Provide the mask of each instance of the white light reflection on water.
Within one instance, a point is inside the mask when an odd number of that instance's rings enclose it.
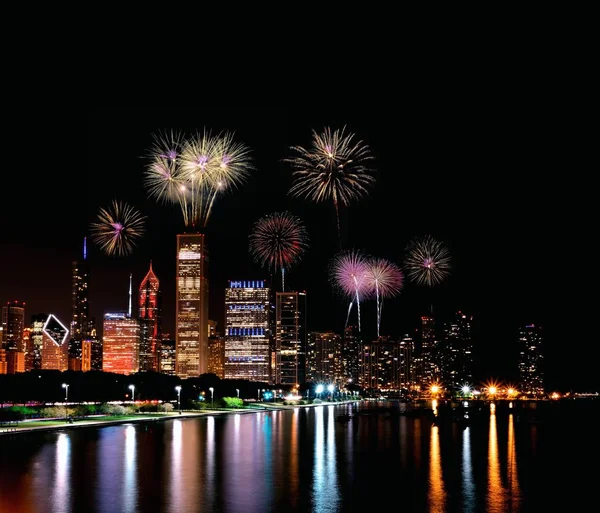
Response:
[[[171,443],[170,466],[169,501],[169,511],[184,511],[185,504],[181,503],[184,497],[182,487],[182,481],[181,477],[182,467],[182,432],[183,428],[181,420],[173,420]]]
[[[462,470],[463,492],[463,511],[467,513],[475,511],[475,487],[473,478],[473,474],[471,452],[471,427],[467,427],[463,430],[462,459]]]
[[[429,510],[432,513],[442,513],[445,511],[446,493],[444,486],[441,463],[439,429],[436,425],[431,425],[430,448],[429,475],[429,492],[428,496]]]
[[[55,473],[54,478],[54,485],[52,489],[52,511],[58,513],[71,511],[69,502],[70,472],[71,444],[69,436],[64,433],[59,433],[56,445]]]
[[[136,430],[132,424],[125,428],[125,443],[124,466],[124,489],[122,493],[123,507],[122,511],[125,513],[132,513],[136,511],[137,503],[137,484],[136,439]]]
[[[336,512],[340,503],[340,499],[337,480],[336,457],[335,434],[334,406],[329,406],[327,417],[327,435],[325,432],[324,407],[319,407],[315,408],[315,423],[316,421],[314,456],[313,477],[313,504],[315,513],[332,512]]]

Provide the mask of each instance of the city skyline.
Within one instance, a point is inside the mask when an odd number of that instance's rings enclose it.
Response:
[[[26,242],[22,223],[13,222],[2,240],[2,267],[16,270],[0,274],[0,301],[18,300],[27,302],[26,321],[34,314],[56,312],[59,319],[70,319],[70,269],[98,209],[114,199],[127,200],[148,216],[148,232],[130,258],[107,258],[95,247],[89,247],[91,316],[99,320],[106,311],[126,310],[129,272],[134,274],[134,286],[138,286],[152,260],[163,289],[164,332],[174,334],[175,296],[175,236],[185,230],[179,213],[172,207],[156,204],[146,197],[141,179],[152,134],[165,129],[182,129],[190,134],[205,127],[235,131],[236,137],[251,148],[257,169],[245,185],[219,199],[205,234],[211,258],[209,318],[217,320],[223,332],[224,298],[227,279],[263,279],[268,277],[248,252],[248,238],[253,223],[264,215],[286,209],[303,219],[312,240],[303,260],[286,275],[286,289],[308,291],[309,331],[342,331],[348,304],[333,294],[327,279],[327,265],[337,251],[335,211],[329,204],[317,205],[287,196],[292,172],[281,160],[289,155],[290,145],[309,143],[311,129],[346,125],[372,148],[378,177],[368,197],[340,211],[344,249],[356,248],[401,265],[406,244],[414,237],[432,233],[450,248],[453,266],[449,278],[439,287],[430,289],[409,284],[397,298],[384,301],[381,334],[398,337],[417,328],[431,305],[440,321],[459,309],[474,316],[485,339],[477,348],[484,356],[484,365],[494,376],[516,371],[516,342],[519,325],[532,323],[545,325],[548,377],[561,380],[556,385],[569,386],[568,380],[580,380],[573,386],[591,386],[591,378],[557,371],[564,357],[560,344],[570,331],[548,312],[550,262],[536,260],[550,245],[543,232],[535,231],[537,218],[545,200],[531,193],[524,196],[515,189],[535,191],[534,182],[526,178],[508,180],[499,186],[515,217],[508,219],[494,213],[499,204],[478,185],[474,195],[467,186],[477,186],[474,175],[449,174],[423,182],[427,164],[415,169],[415,151],[407,167],[397,158],[394,139],[384,130],[375,128],[369,114],[302,116],[283,111],[128,111],[100,111],[90,115],[88,190],[68,206],[49,209],[51,219],[63,221],[60,242],[44,233]],[[370,302],[362,309],[364,341],[375,339],[375,306]],[[456,158],[461,154],[450,142],[436,141]],[[46,280],[39,280],[34,263],[44,261]],[[486,231],[481,231],[476,219],[486,217]],[[98,150],[109,145],[112,152]],[[280,290],[276,275],[273,284]],[[277,134],[271,128],[282,126]]]

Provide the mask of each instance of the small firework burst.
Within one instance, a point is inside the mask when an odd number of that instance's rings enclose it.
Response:
[[[124,256],[130,254],[136,246],[136,239],[142,236],[144,232],[144,223],[145,217],[133,207],[124,202],[114,200],[110,206],[106,208],[100,208],[97,218],[97,222],[91,224],[92,239],[108,256]]]
[[[355,250],[351,250],[340,253],[333,259],[331,278],[335,287],[350,298],[354,299],[357,295],[362,298],[370,294],[370,288],[368,284],[367,277],[369,270],[369,259],[362,252]]]
[[[409,278],[419,285],[424,285],[432,287],[442,282],[447,276],[451,267],[451,258],[448,250],[443,244],[432,237],[428,235],[410,243],[407,248],[408,254],[405,263],[406,270]]]
[[[317,203],[327,201],[332,201],[335,207],[339,235],[339,204],[346,206],[366,195],[369,188],[374,182],[373,170],[370,165],[373,157],[368,146],[361,141],[354,142],[355,135],[351,133],[345,133],[345,128],[333,131],[326,127],[323,133],[313,132],[312,148],[306,149],[297,145],[291,148],[297,155],[283,160],[293,168],[294,183],[288,194],[297,197],[306,198]]]
[[[250,236],[250,250],[256,261],[276,271],[281,269],[282,275],[282,289],[285,290],[285,271],[298,261],[308,247],[309,238],[308,233],[300,219],[287,212],[268,214],[255,223],[253,232]]]

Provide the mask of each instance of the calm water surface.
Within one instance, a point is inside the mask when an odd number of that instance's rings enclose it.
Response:
[[[491,412],[489,406],[466,427],[452,420],[436,423],[425,417],[417,418],[385,414],[357,416],[358,409],[378,406],[364,403],[360,405],[324,406],[287,411],[215,416],[161,422],[0,437],[0,513],[95,512],[229,512],[233,513],[386,511],[419,512],[485,512],[572,511],[595,510],[590,501],[598,489],[595,464],[598,453],[597,430],[597,403],[590,406],[551,404],[532,412],[500,406]],[[349,412],[354,418],[345,424],[335,417]]]

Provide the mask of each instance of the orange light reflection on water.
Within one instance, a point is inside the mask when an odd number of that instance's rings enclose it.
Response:
[[[442,473],[440,449],[439,430],[438,426],[433,425],[431,428],[430,447],[429,478],[429,492],[428,496],[429,510],[432,513],[442,513],[445,511],[446,495]]]

